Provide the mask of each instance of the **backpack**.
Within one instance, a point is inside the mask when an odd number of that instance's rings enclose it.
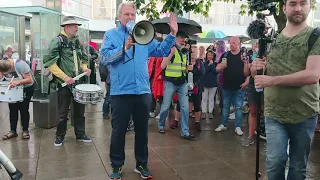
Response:
[[[308,53],[310,52],[315,42],[316,42],[320,35],[320,28],[318,27],[316,28],[315,28],[309,37],[308,42]]]
[[[108,70],[101,62],[101,60],[99,64],[99,69],[100,77],[102,82],[106,82],[107,79],[109,75]]]

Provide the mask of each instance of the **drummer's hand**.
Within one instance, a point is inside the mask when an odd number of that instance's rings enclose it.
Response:
[[[70,77],[66,76],[64,79],[64,80],[68,85],[73,84],[74,84],[75,80]]]
[[[90,76],[91,72],[91,69],[85,69],[82,71],[86,73],[86,76]]]
[[[11,81],[9,84],[10,88],[13,88],[21,84],[20,83],[19,81]]]

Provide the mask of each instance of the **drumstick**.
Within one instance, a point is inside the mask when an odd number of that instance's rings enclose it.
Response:
[[[10,88],[10,83],[13,81],[14,77],[11,78],[13,79],[11,79],[7,89],[5,93],[5,96],[7,94]]]
[[[73,78],[73,80],[78,80],[82,77],[86,75],[85,71],[84,73],[81,74]],[[64,87],[68,84],[66,82],[62,84],[62,87]]]

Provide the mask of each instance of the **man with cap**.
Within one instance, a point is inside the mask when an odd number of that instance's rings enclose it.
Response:
[[[163,100],[161,107],[160,114],[159,123],[158,121],[159,133],[164,134],[165,121],[168,115],[168,110],[170,106],[174,93],[177,92],[179,100],[180,105],[181,119],[181,138],[184,139],[191,140],[195,136],[189,133],[189,128],[188,124],[189,116],[188,91],[187,82],[187,69],[192,70],[194,66],[187,66],[188,61],[187,60],[187,54],[181,53],[182,44],[185,43],[185,39],[187,36],[185,32],[179,31],[176,36],[176,45],[171,49],[171,53],[168,57],[164,57],[160,67],[164,70],[165,76],[165,86]],[[174,121],[176,127],[178,122],[179,121]]]
[[[57,85],[58,93],[58,116],[56,138],[54,145],[58,147],[63,145],[64,139],[66,134],[67,128],[68,113],[71,99],[73,100],[74,114],[75,112],[74,118],[75,120],[74,125],[74,129],[77,141],[89,143],[93,141],[85,134],[85,119],[84,115],[85,109],[85,105],[74,101],[72,91],[73,85],[84,83],[84,77],[76,81],[72,78],[84,72],[85,72],[88,77],[92,71],[87,67],[88,59],[88,55],[81,44],[77,35],[78,30],[78,26],[82,26],[76,21],[75,17],[68,16],[63,19],[61,26],[63,29],[59,35],[50,42],[48,53],[44,58],[44,66],[47,67],[54,77],[52,81]],[[63,87],[60,85],[67,82],[67,86]]]

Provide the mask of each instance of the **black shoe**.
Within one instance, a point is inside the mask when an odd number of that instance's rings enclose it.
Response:
[[[171,129],[175,129],[178,128],[179,121],[175,120],[174,120],[171,125],[170,127]]]
[[[181,136],[182,139],[193,140],[191,139],[195,138],[195,136],[191,134],[187,135],[189,136],[185,135]]]
[[[54,144],[55,147],[59,147],[63,145],[64,141],[64,138],[61,138],[57,137],[54,143]]]
[[[22,177],[23,175],[17,168],[16,171],[17,172],[11,173],[8,172],[8,173],[12,180],[20,180]]]

